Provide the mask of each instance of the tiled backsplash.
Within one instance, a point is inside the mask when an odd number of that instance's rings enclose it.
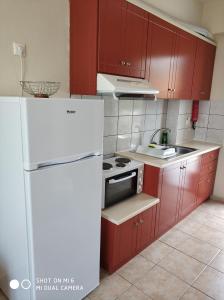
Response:
[[[199,110],[200,112],[196,130],[195,135],[195,139],[197,140],[204,141],[221,144],[222,146],[224,143],[224,101],[200,101],[200,105]]]
[[[156,102],[149,100],[136,100],[132,99],[116,100],[109,96],[104,98],[105,102],[104,105],[105,109],[104,120],[104,155],[109,157],[115,153],[113,152],[136,148],[139,144],[148,144],[152,134],[155,130],[165,126],[166,122],[167,106],[167,100],[159,100]]]
[[[169,100],[168,103],[167,119],[166,126],[171,129],[170,139],[170,143],[177,144],[185,142],[190,141],[194,138],[194,131],[192,128],[191,118],[192,106],[192,101],[188,100]]]

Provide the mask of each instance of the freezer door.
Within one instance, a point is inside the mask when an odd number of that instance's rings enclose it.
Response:
[[[21,98],[21,105],[22,134],[23,142],[24,170],[35,170],[39,166],[54,163],[73,161],[86,156],[94,154],[102,154],[103,148],[103,127],[104,105],[103,100],[88,100],[66,99],[53,99],[49,100],[43,99],[29,99]]]
[[[99,284],[100,229],[101,210],[102,170],[102,157],[95,157],[74,163],[58,166],[54,166],[31,172],[26,172],[27,203],[30,247],[31,251],[31,264],[33,272],[32,284],[35,280],[36,286],[33,299],[38,300],[79,300],[83,298]]]

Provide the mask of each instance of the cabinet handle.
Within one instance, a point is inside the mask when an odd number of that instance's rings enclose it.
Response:
[[[171,90],[169,87],[168,92],[172,92],[172,88]]]
[[[184,166],[183,165],[183,169],[186,169],[188,167]]]
[[[139,225],[138,221],[137,223],[136,221],[135,226],[138,227]]]
[[[175,92],[177,90],[173,89],[172,88],[172,92]]]
[[[183,170],[185,168],[181,166],[180,169]]]
[[[130,64],[132,63],[128,62],[125,64],[129,67],[132,65]]]
[[[140,219],[140,224],[143,224],[144,222],[144,220],[142,219]]]
[[[121,62],[120,62],[122,66],[125,66],[126,64],[126,62],[122,60]]]

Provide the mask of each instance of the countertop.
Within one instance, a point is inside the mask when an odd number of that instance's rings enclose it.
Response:
[[[124,201],[114,205],[114,206],[102,210],[102,217],[113,223],[117,225],[119,225],[142,212],[155,205],[159,203],[161,201],[157,198],[156,198],[144,193],[142,193],[134,196]]]
[[[179,162],[183,161],[189,158],[204,154],[217,149],[220,149],[221,147],[220,145],[208,143],[206,142],[192,141],[187,143],[179,144],[179,146],[184,146],[194,148],[198,150],[187,154],[186,154],[173,158],[170,160],[166,160],[157,158],[150,156],[129,151],[118,152],[117,151],[116,156],[126,157],[130,159],[136,160],[152,166],[160,168],[164,168],[173,164]]]

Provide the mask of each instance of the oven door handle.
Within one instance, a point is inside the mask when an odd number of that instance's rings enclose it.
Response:
[[[132,174],[128,176],[117,180],[113,179],[109,180],[109,184],[113,184],[121,182],[127,180],[136,176],[136,172],[132,172]]]

